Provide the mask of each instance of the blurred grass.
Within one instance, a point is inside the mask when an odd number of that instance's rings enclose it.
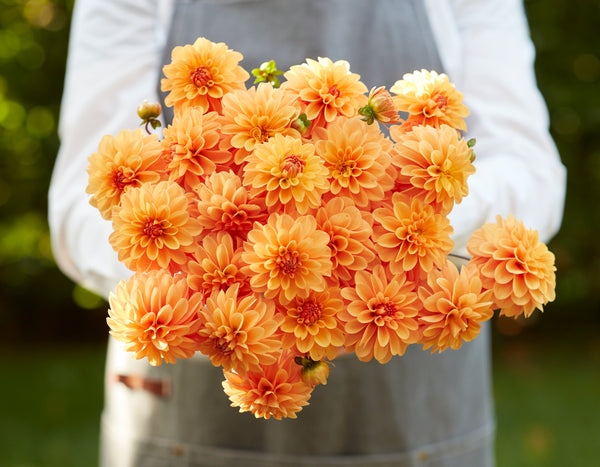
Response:
[[[593,467],[598,465],[600,426],[600,333],[596,329],[586,337],[565,333],[561,335],[529,336],[525,331],[521,336],[508,338],[496,334],[494,353],[494,379],[498,432],[496,444],[498,467]],[[96,465],[98,450],[98,427],[102,401],[104,346],[97,344],[93,346],[52,347],[24,350],[6,348],[0,366],[3,382],[0,386],[1,413],[0,424],[0,464],[4,467],[75,467]]]

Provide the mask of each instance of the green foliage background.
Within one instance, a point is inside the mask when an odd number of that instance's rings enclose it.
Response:
[[[106,333],[103,302],[75,286],[58,271],[53,262],[46,219],[47,191],[51,172],[58,146],[57,129],[73,0],[0,0],[0,297],[0,320],[9,333],[3,336],[10,342],[86,339],[99,338]],[[552,121],[551,130],[570,174],[563,229],[550,245],[557,257],[558,277],[556,302],[548,306],[544,318],[535,322],[534,327],[555,328],[597,325],[600,300],[600,244],[597,240],[600,212],[597,207],[600,191],[600,53],[598,48],[600,24],[600,2],[584,0],[531,0],[526,2],[533,39],[538,50],[537,65],[539,85],[546,98]]]

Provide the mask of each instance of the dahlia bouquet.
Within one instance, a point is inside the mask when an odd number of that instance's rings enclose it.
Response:
[[[159,126],[160,105],[145,103],[137,110],[147,129],[127,130],[101,138],[97,152],[89,157],[90,203],[114,226],[109,241],[121,260],[134,274],[111,294],[108,322],[113,337],[138,359],[147,358],[152,366],[188,358],[199,352],[224,371],[223,387],[233,406],[262,418],[296,418],[317,384],[326,384],[332,360],[351,352],[361,361],[377,360],[382,365],[414,344],[435,352],[458,348],[478,335],[482,323],[497,313],[509,316],[528,315],[554,299],[555,276],[554,257],[535,232],[511,216],[484,225],[472,235],[461,269],[455,265],[448,213],[468,194],[467,178],[475,173],[473,143],[462,136],[469,111],[446,75],[424,70],[405,75],[387,91],[383,86],[368,90],[345,61],[318,58],[279,73],[272,61],[252,71],[256,85],[245,87],[250,75],[238,64],[243,56],[226,45],[200,38],[193,44],[174,48],[162,82],[166,105],[173,107],[174,119],[159,135],[151,131]]]

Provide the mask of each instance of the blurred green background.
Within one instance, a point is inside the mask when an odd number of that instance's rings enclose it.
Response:
[[[0,466],[83,466],[96,465],[98,421],[102,403],[103,354],[107,333],[105,322],[106,303],[73,284],[57,270],[52,258],[46,216],[47,190],[58,143],[56,135],[65,64],[72,0],[0,0],[0,320],[2,328],[0,371]],[[556,255],[558,272],[557,297],[540,320],[540,314],[526,322],[496,319],[494,323],[494,370],[498,425],[497,455],[499,466],[597,466],[600,452],[600,243],[597,238],[600,225],[600,34],[600,2],[587,0],[530,0],[525,2],[537,53],[538,82],[550,109],[552,132],[568,170],[568,194],[562,231],[549,245]]]

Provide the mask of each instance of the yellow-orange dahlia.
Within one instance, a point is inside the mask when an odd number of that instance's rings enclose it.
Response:
[[[375,258],[374,245],[371,240],[372,226],[350,198],[340,197],[332,199],[317,210],[315,217],[319,229],[329,234],[330,239],[329,244],[333,266],[331,279],[333,283],[340,281],[347,282],[352,280],[355,271],[365,269]]]
[[[148,358],[149,363],[154,366],[161,365],[163,361],[174,364],[177,358],[191,358],[199,348],[196,335],[201,326],[198,314],[203,304],[201,294],[189,293],[185,278],[181,275],[171,276],[167,271],[159,270],[144,274],[136,273],[128,281],[122,280],[109,298],[110,306],[107,321],[110,328],[110,333],[116,340],[125,344],[125,350],[134,353],[136,359]]]
[[[457,267],[449,260],[441,269],[437,269],[428,274],[427,285],[419,287],[418,294],[423,306],[419,316],[420,331],[422,336],[420,340],[424,349],[432,348],[432,353],[437,351],[441,352],[449,348],[456,349],[460,348],[464,342],[472,341],[479,334],[482,323],[492,318],[493,314],[492,292],[483,288],[482,281],[476,268],[467,266],[461,268],[460,274]]]
[[[264,197],[267,206],[271,212],[284,210],[289,213],[297,212],[304,215],[309,209],[318,207],[321,203],[321,196],[330,187],[327,178],[328,171],[321,158],[314,153],[314,146],[309,143],[305,143],[299,138],[277,134],[266,142],[255,146],[254,153],[247,158],[247,163],[244,167],[244,185],[251,187],[252,193],[260,197]]]
[[[164,103],[168,106],[174,106],[175,113],[190,107],[199,107],[204,113],[212,110],[221,111],[221,98],[227,93],[237,89],[243,89],[249,74],[238,64],[243,57],[239,52],[229,49],[225,43],[214,43],[205,38],[198,38],[193,45],[177,46],[172,50],[171,63],[164,66],[163,71],[166,78],[161,80],[161,91],[169,91]]]
[[[431,271],[434,266],[441,267],[446,261],[446,255],[452,251],[454,243],[450,238],[453,229],[446,217],[435,212],[432,206],[423,204],[419,199],[407,199],[402,193],[393,193],[392,199],[393,209],[383,207],[375,210],[373,216],[376,222],[373,237],[376,250],[383,261],[389,262],[391,271],[397,273],[404,271],[410,271],[417,266],[426,272]]]
[[[237,283],[240,287],[239,294],[246,294],[251,291],[247,276],[240,271],[245,265],[241,258],[241,249],[236,247],[231,236],[225,232],[219,232],[218,234],[205,236],[192,255],[186,266],[188,286],[193,290],[202,292],[206,296],[221,290],[225,290]]]
[[[132,186],[137,187],[144,183],[154,183],[159,181],[164,174],[165,164],[161,157],[161,146],[156,135],[144,135],[142,128],[133,131],[123,130],[115,136],[105,135],[101,140],[98,147],[98,151],[90,156],[88,170],[89,180],[86,192],[91,195],[90,204],[98,209],[104,219],[111,220],[113,207],[118,205],[125,189]]]
[[[281,352],[281,347],[278,331],[280,320],[279,315],[275,315],[275,306],[273,302],[264,300],[255,294],[242,296],[238,294],[239,288],[237,283],[224,291],[220,291],[207,298],[205,308],[200,311],[202,327],[198,332],[199,344],[199,350],[210,358],[214,366],[223,366],[224,370],[233,371],[239,374],[244,374],[248,371],[260,371],[260,365],[269,365],[276,362]]]
[[[273,213],[269,217],[267,224],[263,225],[256,223],[254,229],[248,233],[248,240],[244,245],[245,250],[241,257],[248,265],[244,270],[250,277],[250,285],[256,292],[263,293],[266,298],[277,299],[283,304],[287,304],[296,297],[307,298],[311,291],[320,292],[326,288],[326,277],[330,275],[332,265],[328,233],[318,230],[314,216],[302,216],[295,218],[289,215]]]
[[[463,104],[463,94],[457,90],[445,74],[439,74],[434,71],[421,70],[404,75],[402,80],[398,80],[389,90],[397,96],[393,96],[394,103],[400,112],[408,112],[410,116],[423,116],[422,124],[437,127],[445,123],[456,129],[466,131],[466,125],[463,119],[469,115],[469,109]]]
[[[338,349],[344,345],[345,340],[343,332],[343,325],[337,317],[344,307],[344,303],[342,299],[338,288],[329,288],[324,291],[311,293],[308,298],[297,298],[287,305],[280,308],[284,317],[281,327],[283,348],[293,349],[300,354],[308,354],[312,360],[318,361],[327,358],[331,360],[337,356]]]
[[[197,200],[196,205],[198,213],[198,220],[205,231],[210,233],[227,232],[234,238],[236,247],[246,238],[247,234],[253,227],[254,222],[266,222],[267,213],[263,198],[251,197],[247,189],[243,186],[241,178],[232,171],[214,173],[201,184],[194,188]]]
[[[286,351],[281,354],[279,361],[267,366],[262,366],[260,371],[251,371],[242,376],[234,372],[224,371],[225,380],[222,384],[225,392],[230,398],[232,407],[239,407],[240,412],[251,412],[257,418],[269,419],[272,417],[278,420],[285,418],[297,419],[297,413],[301,411],[303,407],[307,405],[313,388],[303,382],[301,376],[302,367],[294,362],[294,356],[292,352]]]
[[[505,220],[500,216],[496,216],[497,223],[487,223],[473,234],[467,244],[467,249],[472,256],[471,262],[478,268],[482,277],[484,287],[493,291],[495,308],[501,308],[501,314],[512,317],[522,314],[527,318],[536,308],[543,312],[543,305],[554,300],[555,296],[556,271],[554,254],[550,252],[545,244],[539,241],[538,232],[527,228],[511,214]]]
[[[300,138],[300,133],[291,126],[300,113],[300,108],[294,96],[279,89],[275,89],[270,84],[260,83],[257,88],[253,87],[247,90],[239,90],[224,96],[222,103],[222,131],[230,145],[236,149],[235,156],[235,163],[241,165],[257,144],[264,143],[271,137],[277,134],[292,136],[296,138]]]
[[[174,117],[173,124],[164,129],[164,138],[162,142],[164,155],[167,160],[170,180],[177,182],[189,190],[201,182],[207,176],[216,171],[218,165],[224,165],[230,162],[232,158],[232,153],[218,148],[221,137],[219,132],[220,126],[217,112],[211,112],[204,114],[198,109],[190,108]]]
[[[472,150],[456,130],[449,126],[443,125],[439,128],[422,126],[416,127],[410,132],[401,137],[393,154],[393,164],[399,168],[399,176],[395,182],[410,186],[405,192],[408,196],[421,198],[424,203],[434,206],[435,210],[444,214],[449,214],[455,204],[461,203],[463,197],[468,194],[467,178],[475,172],[475,168],[471,162]]]
[[[112,222],[113,232],[109,238],[109,242],[118,254],[118,259],[130,269],[137,272],[143,272],[156,269],[176,268],[187,260],[186,253],[191,253],[195,247],[195,237],[202,231],[199,222],[191,217],[188,210],[190,200],[183,188],[174,182],[164,181],[155,184],[145,184],[138,188],[130,188],[123,194],[120,205],[114,209]]]
[[[351,72],[348,62],[341,60],[333,62],[328,58],[319,58],[317,62],[309,58],[304,64],[292,66],[288,72],[284,73],[285,81],[281,87],[296,96],[306,105],[305,111],[307,119],[311,121],[311,128],[321,127],[331,122],[338,116],[352,117],[356,116],[359,108],[366,104],[367,100],[366,94],[367,88],[360,80],[360,75]]]
[[[339,117],[325,129],[316,129],[313,134],[317,154],[322,157],[329,172],[330,184],[330,192],[323,196],[325,201],[334,197],[345,196],[351,198],[358,207],[365,207],[372,201],[378,201],[384,198],[384,193],[393,187],[395,181],[387,170],[391,163],[390,152],[393,146],[392,142],[384,137],[377,125],[368,125],[359,118],[351,118]]]
[[[368,361],[374,358],[381,363],[386,363],[395,355],[403,355],[408,345],[416,342],[418,326],[417,318],[418,310],[417,294],[413,283],[407,281],[404,274],[391,274],[381,265],[376,265],[372,272],[358,271],[355,277],[356,283],[355,287],[342,288],[342,295],[349,303],[346,309],[339,315],[341,320],[345,322],[346,347],[355,353],[359,360]]]

